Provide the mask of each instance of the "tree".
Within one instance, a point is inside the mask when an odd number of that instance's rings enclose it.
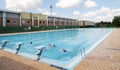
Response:
[[[97,22],[96,25],[98,27],[110,27],[111,26],[111,22],[101,21],[99,22]]]
[[[120,16],[115,16],[112,22],[113,25],[119,27],[120,27]]]

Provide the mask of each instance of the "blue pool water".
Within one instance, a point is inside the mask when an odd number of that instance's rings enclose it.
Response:
[[[88,56],[89,52],[88,54],[87,52],[92,46],[98,42],[104,37],[112,31],[112,29],[110,28],[92,28],[86,29],[82,28],[84,29],[79,29],[63,30],[54,31],[44,32],[37,32],[24,34],[8,35],[4,36],[0,36],[0,42],[3,40],[7,40],[9,41],[7,45],[6,44],[6,49],[9,49],[14,50],[16,46],[16,43],[21,42],[23,42],[23,44],[20,50],[20,53],[25,52],[23,53],[29,54],[35,56],[35,54],[37,51],[36,47],[39,46],[45,46],[46,48],[47,49],[42,52],[41,58],[43,58],[43,62],[57,66],[62,67],[66,69],[71,69],[75,67],[78,63],[80,61],[83,59],[82,57],[84,57]],[[48,44],[51,44],[57,46],[55,47],[48,47]],[[64,52],[61,50],[66,49],[67,51],[68,52]],[[80,60],[76,62],[73,61],[77,59]],[[29,56],[29,58],[34,58],[31,56]],[[73,63],[70,66],[69,64]],[[29,43],[32,42],[32,44]],[[79,57],[81,58],[76,58]],[[68,64],[69,66],[67,66]],[[1,44],[3,43],[0,43]]]

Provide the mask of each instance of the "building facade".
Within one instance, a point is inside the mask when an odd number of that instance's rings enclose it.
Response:
[[[83,26],[90,25],[94,25],[94,22],[88,21],[80,21],[76,19],[67,18],[54,16],[49,16],[41,14],[34,13],[22,12],[18,12],[8,11],[0,10],[0,26],[4,27],[11,26],[32,26],[36,27],[45,26]]]
[[[85,21],[81,20],[78,20],[77,22],[79,26],[83,27],[88,26],[95,26],[95,22],[84,20]]]
[[[0,26],[6,27],[7,26],[20,26],[20,19],[21,21],[20,17],[20,13],[16,12],[6,11],[0,11]]]
[[[4,26],[3,25],[2,19],[3,21],[2,16],[2,12],[0,10],[0,26]]]
[[[46,15],[38,14],[29,13],[25,12],[21,12],[21,26],[33,26],[37,27],[42,26],[47,26],[47,16]]]

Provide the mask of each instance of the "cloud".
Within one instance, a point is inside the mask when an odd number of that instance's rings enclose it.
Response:
[[[51,15],[51,12],[45,9],[40,8],[37,10],[43,14],[47,15]],[[58,15],[54,12],[52,12],[52,15],[54,16]]]
[[[18,11],[24,11],[33,9],[37,8],[42,4],[42,0],[5,0],[6,5],[6,9]]]
[[[97,6],[97,3],[94,1],[90,0],[86,0],[84,4],[85,6],[85,7],[89,8]]]
[[[94,11],[90,11],[85,13],[81,13],[81,16],[80,14],[79,19],[84,20],[88,20],[97,22],[104,21],[110,21],[111,22],[114,17],[115,16],[120,15],[120,8],[114,9],[112,9],[107,7],[103,7],[99,9]],[[79,16],[75,16],[74,13],[73,11],[73,13],[74,17],[78,17]]]
[[[73,14],[73,16],[79,16],[77,17],[81,16],[81,13],[78,11],[74,11]]]
[[[71,8],[79,6],[80,4],[83,0],[60,0],[56,3],[56,7],[65,8]]]

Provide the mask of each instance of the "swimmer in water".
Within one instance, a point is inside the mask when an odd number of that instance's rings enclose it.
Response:
[[[53,46],[54,47],[56,47],[55,43]]]
[[[63,52],[67,52],[67,50],[66,49],[62,49]]]
[[[50,44],[47,45],[50,47],[52,47],[52,45]]]
[[[29,43],[32,44],[32,42]]]

